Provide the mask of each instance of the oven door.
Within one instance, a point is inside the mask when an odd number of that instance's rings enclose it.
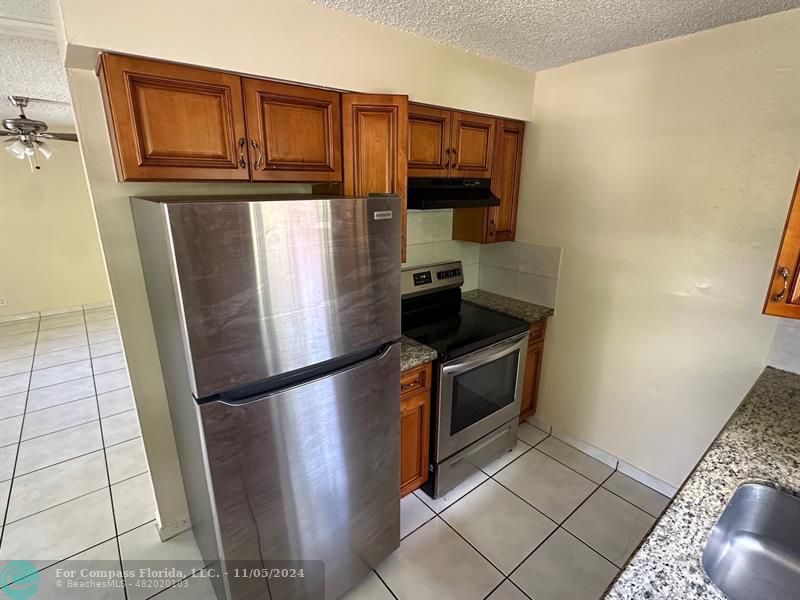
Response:
[[[525,333],[440,365],[439,380],[436,462],[440,462],[501,426],[519,414],[528,339],[528,334]]]

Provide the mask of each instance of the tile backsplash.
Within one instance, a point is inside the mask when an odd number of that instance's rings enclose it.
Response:
[[[488,291],[550,307],[555,308],[558,278],[561,258],[561,248],[516,242],[504,242],[482,246],[480,251],[479,288]]]
[[[480,244],[452,240],[452,209],[441,210],[409,211],[407,218],[407,252],[406,261],[403,266],[408,267],[453,260],[462,260],[464,279],[463,291],[468,291],[478,287],[479,271]]]
[[[779,319],[779,321],[767,360],[767,365],[780,369],[800,374],[800,320],[786,319]]]
[[[452,260],[462,260],[465,281],[462,289],[466,291],[477,288],[554,308],[561,255],[561,248],[516,242],[506,242],[486,245],[452,240],[452,209],[441,210],[409,211],[407,221],[407,259],[403,266],[408,267]]]

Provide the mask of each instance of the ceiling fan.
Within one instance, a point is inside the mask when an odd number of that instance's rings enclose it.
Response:
[[[53,153],[53,149],[43,140],[57,140],[77,142],[78,138],[75,133],[48,133],[46,122],[30,119],[25,115],[25,109],[29,102],[37,102],[55,104],[68,104],[64,102],[19,96],[7,96],[11,104],[19,109],[19,118],[4,119],[2,123],[3,129],[0,129],[0,136],[8,137],[6,149],[13,157],[22,160],[27,159],[32,171],[41,169],[38,163],[37,155],[41,154],[45,159],[49,159]]]

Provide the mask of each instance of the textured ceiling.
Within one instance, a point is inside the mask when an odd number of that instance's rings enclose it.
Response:
[[[70,102],[65,72],[56,43],[48,40],[22,38],[0,35],[0,118],[17,117],[17,111],[5,98],[10,94]],[[57,105],[37,103],[31,103],[26,109],[27,116],[33,119],[45,121],[50,129],[57,130],[74,129],[74,123],[70,105]]]
[[[55,41],[43,39],[0,34],[0,118],[17,117],[17,111],[5,98],[10,94],[70,102],[65,73]],[[49,0],[0,0],[0,18],[9,23],[23,26],[27,23],[45,25],[50,25],[53,21],[51,14]],[[45,121],[52,131],[75,130],[71,106],[31,103],[26,109],[27,116],[34,119]]]
[[[391,0],[311,0],[317,4],[351,13],[372,21],[418,34],[445,44],[534,71],[550,68],[602,54],[699,31],[800,6],[800,0]]]
[[[49,0],[0,0],[0,16],[16,19],[39,23],[49,24],[53,22]]]
[[[56,43],[51,40],[0,34],[0,118],[17,117],[17,111],[5,98],[10,94],[70,102],[65,74]],[[23,26],[27,23],[46,25],[52,24],[49,0],[0,0],[0,17],[10,23]],[[67,105],[58,105],[31,103],[25,111],[30,118],[46,121],[51,130],[73,130],[74,125],[71,107]]]

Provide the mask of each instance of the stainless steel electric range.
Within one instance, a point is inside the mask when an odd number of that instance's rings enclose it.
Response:
[[[444,495],[479,469],[515,446],[529,327],[526,322],[461,299],[461,287],[464,280],[461,262],[457,261],[403,269],[401,282],[403,334],[436,350],[438,354],[434,370],[429,479],[422,489],[434,498]]]

